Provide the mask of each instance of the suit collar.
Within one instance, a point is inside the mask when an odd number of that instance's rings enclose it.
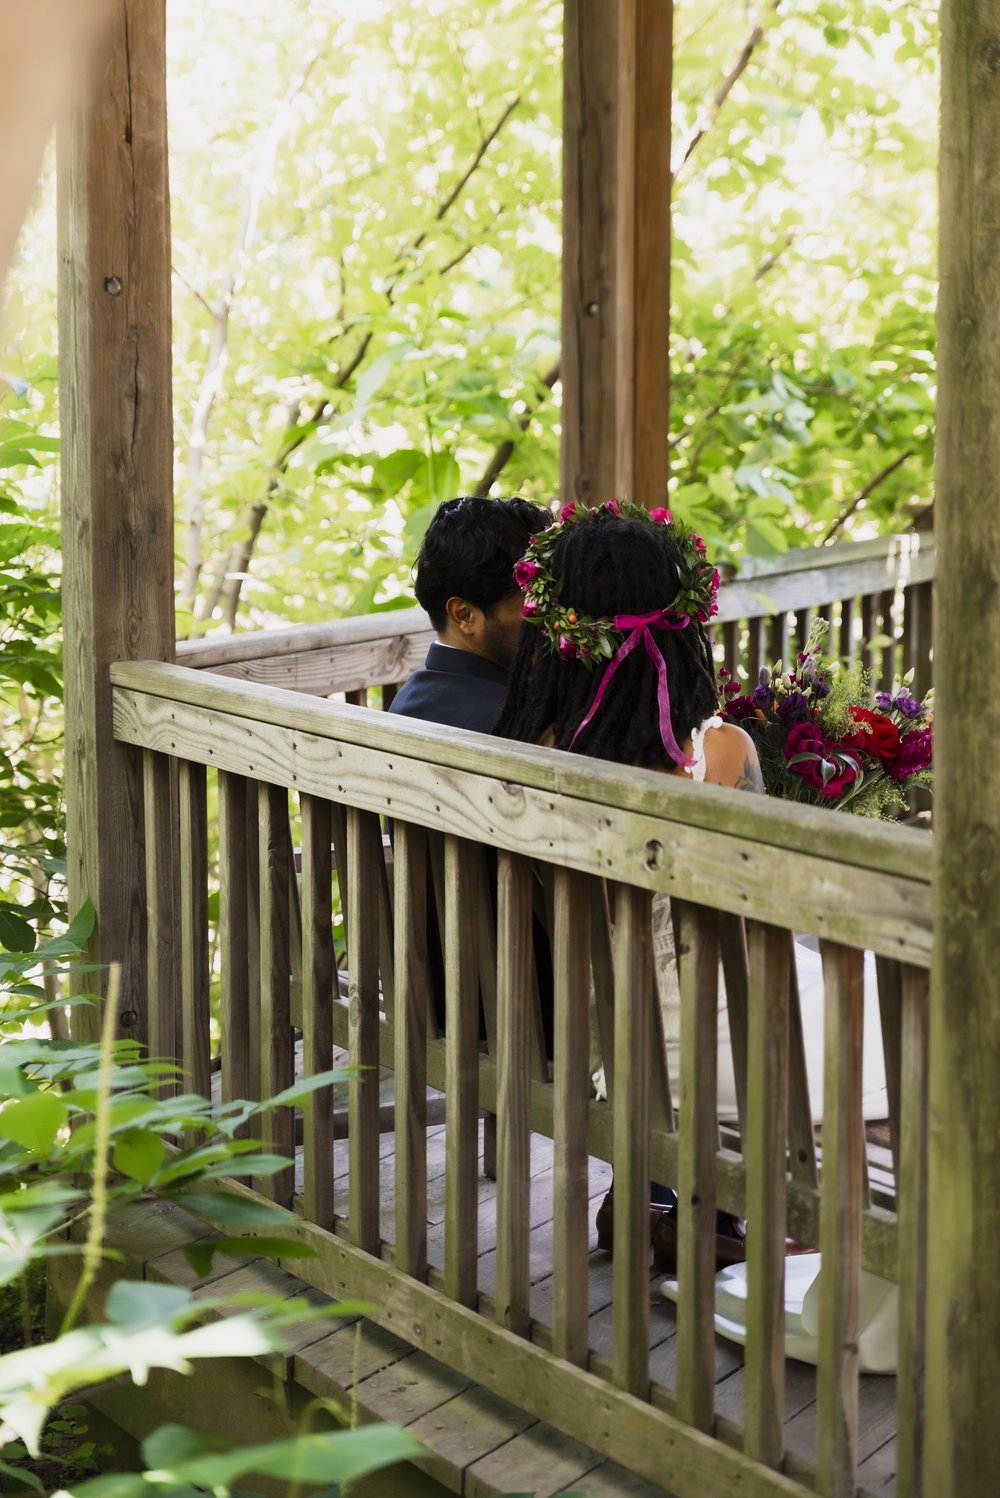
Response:
[[[483,679],[506,687],[509,679],[509,673],[491,661],[474,653],[434,642],[430,645],[425,663],[425,669],[459,676]]]

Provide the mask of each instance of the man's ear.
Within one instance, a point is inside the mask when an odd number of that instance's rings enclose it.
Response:
[[[481,610],[467,600],[459,596],[453,596],[446,601],[445,610],[451,624],[463,635],[471,637],[477,633],[481,616]]]

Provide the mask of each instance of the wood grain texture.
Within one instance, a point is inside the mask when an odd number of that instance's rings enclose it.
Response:
[[[615,1187],[614,1244],[614,1336],[612,1376],[615,1386],[645,1398],[648,1390],[649,1306],[649,1125],[651,1016],[653,999],[650,942],[651,921],[649,896],[643,891],[619,885],[614,890],[614,1049],[617,1084],[613,1108]]]
[[[445,1289],[450,1298],[468,1306],[475,1303],[477,1288],[478,1164],[479,996],[477,939],[478,931],[477,913],[479,890],[475,849],[464,840],[448,836],[444,846],[446,1035],[446,1128],[447,1150],[445,1220]]]
[[[203,1097],[210,1096],[210,984],[209,961],[207,790],[205,769],[201,766],[181,761],[178,769],[179,805],[180,937],[181,1060],[185,1086]]]
[[[529,862],[513,853],[500,853],[498,873],[497,967],[498,1027],[497,1096],[497,1246],[496,1323],[524,1335],[530,1321],[528,1238],[530,1195],[529,1163],[530,1145],[530,1076],[533,970],[531,938],[532,874]]]
[[[426,1097],[429,982],[427,931],[428,854],[425,830],[406,822],[394,823],[394,846],[396,995],[394,1065],[396,1083],[395,1102],[395,1262],[400,1271],[424,1279],[427,1266],[427,1206]]]
[[[748,1275],[745,1425],[744,1450],[753,1458],[772,1467],[780,1466],[784,1453],[784,1273],[788,1105],[790,932],[753,922],[748,928],[749,980],[748,1111],[743,1147],[747,1165],[747,1267]]]
[[[748,990],[748,959],[745,926],[740,918],[723,914],[719,919],[719,943],[726,997],[738,1116],[741,1130],[745,1130],[747,1101]]]
[[[921,1498],[927,1490],[923,1477],[923,1447],[925,1420],[928,1195],[927,1190],[929,1121],[928,1097],[929,979],[927,972],[907,967],[901,973],[901,1064],[907,1085],[901,1099],[897,1201],[900,1236],[908,1251],[900,1258],[898,1371],[897,1380],[896,1491],[900,1498]]]
[[[1000,1134],[996,1122],[996,1078],[1000,1073],[1000,1006],[997,1002],[997,913],[1000,908],[1000,762],[995,749],[1000,700],[981,686],[1000,671],[1000,509],[994,478],[1000,464],[1000,301],[996,296],[1000,208],[1000,25],[992,0],[946,0],[941,9],[940,215],[940,284],[937,308],[938,388],[935,453],[935,506],[939,559],[933,601],[935,711],[935,944],[931,1001],[928,1268],[925,1493],[970,1493],[1000,1472],[1000,1428],[993,1391],[1000,1376],[1000,1239],[996,1231],[996,1204],[1000,1196]]]
[[[294,1083],[294,1054],[290,1012],[289,879],[288,793],[284,788],[263,784],[257,787],[259,842],[260,978],[261,1091],[264,1099],[273,1097]],[[295,1142],[294,1113],[291,1108],[275,1107],[262,1116],[262,1135],[270,1151],[293,1159]],[[263,1182],[264,1193],[287,1207],[291,1205],[295,1171],[291,1165]]]
[[[147,998],[148,1050],[151,1058],[170,1061],[177,1057],[180,1032],[179,956],[175,944],[174,874],[177,852],[175,845],[176,826],[171,801],[171,761],[165,756],[145,749],[143,754],[145,873],[147,934]],[[168,1092],[174,1090],[174,1082],[162,1082],[157,1090]]]
[[[352,1243],[373,1253],[379,1249],[378,1067],[379,1063],[379,1027],[378,866],[383,859],[381,832],[377,816],[350,806],[347,813],[348,885],[349,1060],[360,1072],[348,1091],[349,1129],[349,1230]]]
[[[793,933],[785,932],[788,974],[788,1139],[789,1161],[792,1178],[815,1187],[818,1180],[812,1101],[810,1094],[800,991]]]
[[[668,354],[670,317],[672,0],[617,0],[617,52],[618,68],[616,234],[615,494],[651,508],[666,504],[669,471],[670,385]]]
[[[587,1121],[589,1090],[589,1020],[586,1003],[589,986],[590,888],[587,879],[568,870],[556,869],[554,881],[553,964],[554,976],[554,1095],[553,1349],[558,1356],[585,1367],[588,1343],[588,1251],[589,1247]]]
[[[221,771],[218,778],[219,824],[220,896],[219,936],[220,970],[221,1084],[223,1101],[251,1097],[250,1002],[247,963],[248,947],[247,924],[247,782],[241,777]]]
[[[715,1163],[719,1145],[717,1117],[718,997],[719,944],[716,912],[684,903],[679,909],[679,962],[681,1001],[681,1081],[679,1126],[678,1227],[678,1281],[680,1292],[677,1317],[678,1355],[677,1407],[680,1418],[706,1432],[712,1428],[715,1369],[714,1289],[716,1218]]]
[[[302,1020],[304,1076],[312,1076],[330,1068],[333,1049],[332,1000],[336,972],[332,928],[332,821],[330,803],[307,795],[301,799],[302,837]],[[333,1096],[332,1087],[311,1093],[304,1103],[303,1136],[304,1160],[304,1212],[309,1219],[325,1229],[334,1227]]]
[[[817,1491],[825,1498],[855,1498],[858,1442],[858,1345],[860,1299],[863,1127],[861,1112],[864,986],[863,953],[830,944],[822,944],[825,987],[824,1105],[821,1234],[822,1267],[817,1388]]]
[[[561,381],[562,392],[561,491],[564,503],[575,499],[589,505],[600,504],[615,493],[616,246],[617,56],[617,7],[606,0],[566,0],[563,25],[563,213]]]
[[[170,225],[166,133],[164,0],[121,0],[101,37],[87,89],[59,134],[57,188],[61,434],[62,577],[66,727],[65,770],[68,901],[73,911],[92,898],[99,916],[87,957],[98,964],[122,964],[120,1034],[147,1041],[145,855],[141,837],[143,794],[142,757],[114,740],[108,666],[119,659],[174,659]],[[96,1040],[100,1019],[94,1006],[75,1006],[72,1021],[79,1035]],[[87,992],[103,982],[103,971],[85,976]]]
[[[287,783],[301,790],[418,822],[545,859],[555,856],[571,866],[723,908],[804,929],[923,965],[929,958],[928,869],[924,834],[897,827],[843,826],[866,819],[826,817],[822,809],[794,806],[705,786],[665,786],[655,771],[605,777],[603,766],[561,766],[580,757],[524,748],[513,752],[485,736],[474,760],[478,773],[398,753],[400,726],[384,715],[365,712],[364,740],[385,736],[386,749],[347,745],[296,727],[283,727],[121,690],[116,695],[116,732],[153,749],[172,742],[185,757]],[[317,728],[356,729],[355,710],[322,703],[300,711]],[[123,666],[115,670],[131,676],[178,672],[200,692],[204,678],[177,668]],[[275,697],[301,703],[292,694],[242,687],[237,693],[266,694],[269,713]],[[530,781],[552,781],[555,768],[563,785],[544,791]],[[229,696],[233,684],[217,681],[208,693]],[[615,806],[637,800],[642,776],[642,812]],[[423,723],[415,730],[414,743],[427,750]],[[455,753],[431,735],[443,760]],[[823,856],[814,851],[813,832],[822,839]]]

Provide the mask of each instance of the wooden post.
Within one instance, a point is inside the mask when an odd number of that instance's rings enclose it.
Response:
[[[121,0],[100,45],[73,120],[60,134],[58,199],[61,411],[63,439],[63,587],[65,642],[66,776],[69,904],[74,910],[89,896],[99,912],[92,957],[123,964],[121,1033],[146,1039],[146,940],[141,755],[113,741],[108,665],[116,659],[174,659],[170,260],[165,85],[165,0]],[[97,1017],[77,1009],[82,1031],[96,1035]]]
[[[616,496],[652,507],[666,505],[669,464],[670,189],[671,173],[672,0],[618,0],[618,81],[616,315]]]
[[[575,499],[593,506],[613,497],[615,484],[616,262],[617,50],[617,9],[606,0],[564,0],[563,242],[561,491],[564,503]]]
[[[934,605],[936,716],[934,951],[931,1007],[926,1432],[923,1492],[929,1495],[984,1492],[1000,1470],[1000,1424],[995,1413],[995,1387],[1000,1374],[1000,1232],[1000,1133],[997,1122],[1000,1034],[996,953],[1000,884],[1000,703],[992,686],[1000,669],[1000,504],[996,478],[1000,465],[1000,294],[1000,33],[995,0],[944,0],[941,10],[942,64],[936,493],[937,574]]]

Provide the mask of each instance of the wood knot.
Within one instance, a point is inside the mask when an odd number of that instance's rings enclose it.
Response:
[[[984,48],[982,53],[984,66],[990,76],[995,75],[1000,69],[1000,37],[994,37]]]
[[[664,851],[661,843],[655,839],[650,839],[645,845],[645,863],[647,868],[651,870],[658,870],[662,868]]]

